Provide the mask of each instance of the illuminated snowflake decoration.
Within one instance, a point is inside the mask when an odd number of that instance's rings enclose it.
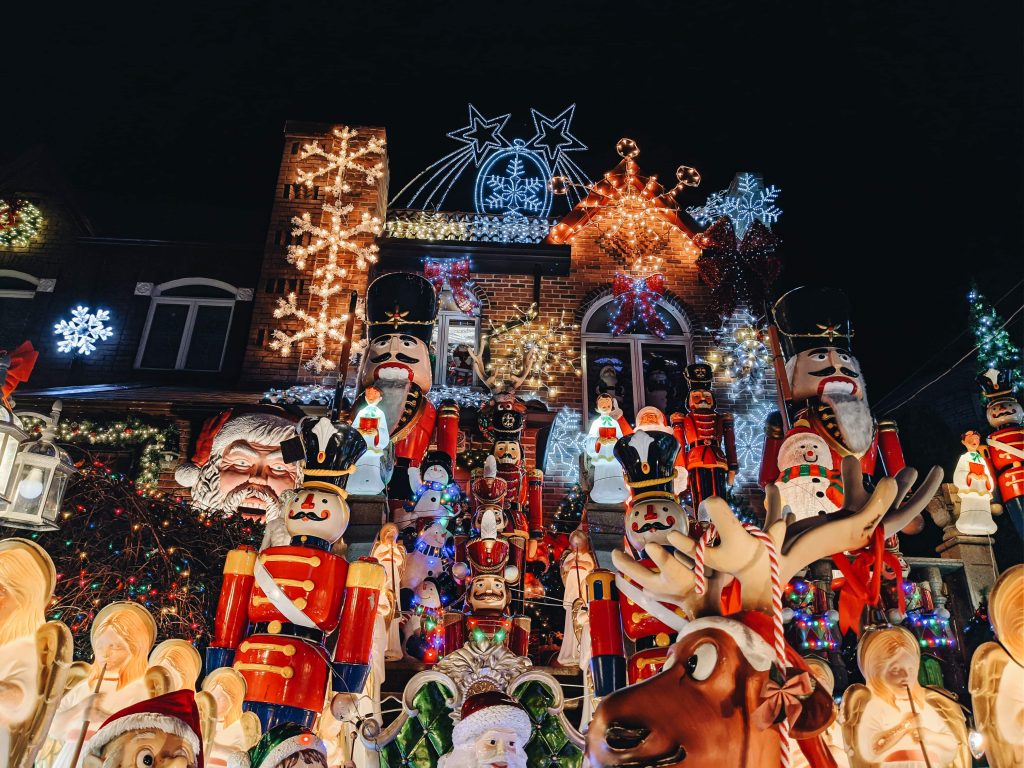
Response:
[[[525,149],[525,141],[516,138],[512,150],[495,153],[479,174],[476,187],[476,206],[480,213],[501,213],[517,215],[529,215],[546,216],[551,206],[551,194],[547,187],[546,168],[539,156]],[[528,160],[541,175],[527,177],[525,165]],[[502,174],[492,172],[496,166],[504,166]]]
[[[110,320],[110,314],[108,310],[98,309],[95,313],[91,313],[88,307],[78,306],[72,311],[71,320],[63,319],[54,326],[54,333],[63,337],[57,344],[59,353],[76,353],[88,356],[96,350],[96,341],[105,341],[113,335],[113,328],[105,323]]]
[[[544,471],[547,477],[558,476],[568,483],[578,482],[580,468],[579,457],[583,450],[587,435],[581,431],[582,417],[579,411],[564,406],[556,415],[550,430],[545,454]]]
[[[768,402],[760,401],[750,407],[745,413],[736,417],[734,423],[735,441],[739,466],[737,477],[737,483],[755,483],[758,477],[763,453],[765,436],[764,427],[767,418],[776,409]]]
[[[750,225],[756,220],[769,228],[777,222],[783,211],[775,203],[782,189],[773,185],[765,187],[761,175],[753,173],[741,173],[736,175],[727,189],[716,192],[709,196],[703,206],[692,206],[685,209],[701,226],[708,226],[724,216],[729,217],[733,222],[737,237],[742,239]]]

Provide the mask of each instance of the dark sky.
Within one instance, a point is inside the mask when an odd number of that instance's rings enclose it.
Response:
[[[189,11],[187,4],[70,5],[21,2],[6,22],[0,160],[42,141],[64,165],[101,234],[262,242],[287,118],[383,125],[389,130],[392,190],[454,146],[444,134],[465,124],[468,100],[486,115],[513,113],[513,123],[527,121],[531,105],[551,115],[576,102],[575,133],[592,148],[578,160],[594,177],[614,165],[616,139],[631,135],[642,148],[640,166],[667,179],[681,162],[701,169],[705,184],[681,198],[688,205],[727,185],[735,171],[754,170],[782,189],[785,286],[815,280],[842,285],[852,297],[858,334],[856,344],[876,400],[918,368],[939,371],[967,350],[965,291],[972,275],[1009,312],[1021,305],[1022,249],[1022,51],[1020,3],[811,1],[792,3],[680,0],[618,2],[405,3],[401,2],[259,3],[254,0]]]

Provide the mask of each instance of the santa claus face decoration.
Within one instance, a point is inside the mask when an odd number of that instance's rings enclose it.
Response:
[[[502,575],[477,575],[471,582],[468,594],[468,603],[474,611],[496,610],[501,612],[506,606],[510,598]]]
[[[305,487],[296,490],[290,497],[285,512],[285,525],[291,537],[311,536],[333,543],[341,538],[349,524],[350,512],[345,500],[338,493],[323,489]]]
[[[84,764],[89,768],[161,768],[165,766],[169,768],[194,768],[198,765],[195,752],[191,743],[177,734],[161,731],[154,728],[130,731],[117,737],[105,746],[101,755],[86,755]]]
[[[817,347],[808,350],[800,351],[787,361],[787,367],[792,389],[792,396],[796,399],[819,398],[829,396],[838,396],[863,400],[866,396],[859,362],[849,351],[836,347]]]
[[[632,504],[626,516],[626,536],[631,546],[638,551],[642,551],[652,542],[664,545],[668,544],[668,531],[675,530],[686,533],[688,525],[685,514],[677,502],[668,498],[653,498]]]
[[[475,768],[527,768],[527,757],[524,750],[524,744],[512,728],[495,728],[486,731],[479,736],[474,745]]]

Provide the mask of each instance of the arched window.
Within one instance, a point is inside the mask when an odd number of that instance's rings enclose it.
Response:
[[[34,328],[35,316],[32,311],[32,305],[27,303],[35,298],[37,293],[48,293],[54,291],[55,279],[39,278],[24,272],[8,269],[0,269],[0,349],[12,349],[27,338],[33,337],[36,332]]]
[[[135,364],[139,369],[208,371],[220,371],[222,364],[235,303],[244,291],[222,281],[204,278],[183,278],[152,287],[152,299]]]
[[[473,314],[466,314],[459,308],[449,287],[446,283],[439,296],[437,320],[432,337],[432,347],[435,357],[434,380],[435,385],[460,386],[472,386],[476,381],[469,354],[478,350],[480,321],[479,310],[479,302],[475,301],[476,308]],[[471,294],[467,287],[466,292]]]
[[[606,392],[615,396],[626,417],[631,421],[640,407],[655,405],[667,415],[684,409],[686,389],[682,372],[692,359],[692,336],[688,321],[679,309],[664,300],[657,303],[655,308],[667,327],[664,339],[651,334],[636,319],[622,335],[612,336],[610,325],[611,318],[616,309],[616,300],[610,296],[596,302],[588,309],[581,324],[584,398],[584,408],[592,416],[597,395]]]

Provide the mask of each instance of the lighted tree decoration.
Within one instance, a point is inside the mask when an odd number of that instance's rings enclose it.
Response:
[[[1013,342],[1002,318],[991,303],[978,289],[976,285],[972,285],[967,297],[970,304],[969,324],[977,346],[977,371],[982,374],[991,368],[999,370],[1012,370],[1011,380],[1018,384],[1024,378],[1021,365],[1021,349]]]
[[[579,232],[592,223],[599,233],[597,244],[636,276],[656,274],[662,265],[660,254],[669,244],[672,229],[679,229],[684,235],[683,242],[687,255],[696,257],[698,252],[678,214],[677,194],[685,187],[697,187],[701,176],[693,167],[679,166],[676,172],[677,184],[667,191],[657,180],[657,176],[643,176],[635,159],[640,153],[636,141],[625,137],[616,144],[616,151],[624,159],[595,183],[581,185],[564,176],[556,176],[549,182],[553,194],[565,194],[574,189],[584,189],[587,195],[552,229],[548,239],[555,244],[572,242]]]
[[[298,171],[297,183],[311,189],[319,182],[328,181],[320,223],[314,223],[309,212],[292,219],[292,234],[299,242],[289,246],[287,260],[301,270],[311,269],[312,281],[309,289],[314,307],[308,310],[300,307],[297,294],[293,292],[279,301],[274,313],[275,318],[295,317],[303,326],[294,332],[274,330],[270,346],[287,357],[294,346],[310,340],[315,344],[314,354],[303,363],[309,371],[318,375],[335,368],[337,364],[326,356],[329,342],[344,343],[348,314],[338,312],[334,306],[336,296],[349,289],[343,282],[350,272],[347,263],[353,263],[356,269],[363,270],[377,261],[378,247],[371,241],[382,232],[382,221],[364,211],[354,224],[349,221],[355,206],[344,201],[351,189],[346,178],[350,172],[364,177],[366,184],[375,185],[385,174],[383,161],[373,162],[373,158],[383,154],[386,142],[373,136],[357,147],[352,140],[359,134],[346,126],[333,130],[337,146],[335,151],[326,149],[315,141],[302,148],[301,159],[316,158],[324,163],[312,171]]]
[[[580,525],[587,498],[587,494],[579,483],[574,483],[566,492],[565,496],[560,500],[550,527],[553,532],[561,534],[568,534],[575,530]]]
[[[144,605],[156,618],[160,638],[181,637],[202,647],[208,640],[216,610],[226,552],[241,544],[259,544],[259,531],[242,518],[210,515],[197,511],[182,500],[148,495],[129,479],[94,461],[85,462],[71,481],[62,508],[61,528],[55,531],[29,534],[52,556],[58,573],[54,599],[47,611],[47,619],[63,621],[73,630],[78,658],[90,658],[88,629],[97,611],[112,600],[130,600]],[[27,533],[0,527],[0,539]]]

